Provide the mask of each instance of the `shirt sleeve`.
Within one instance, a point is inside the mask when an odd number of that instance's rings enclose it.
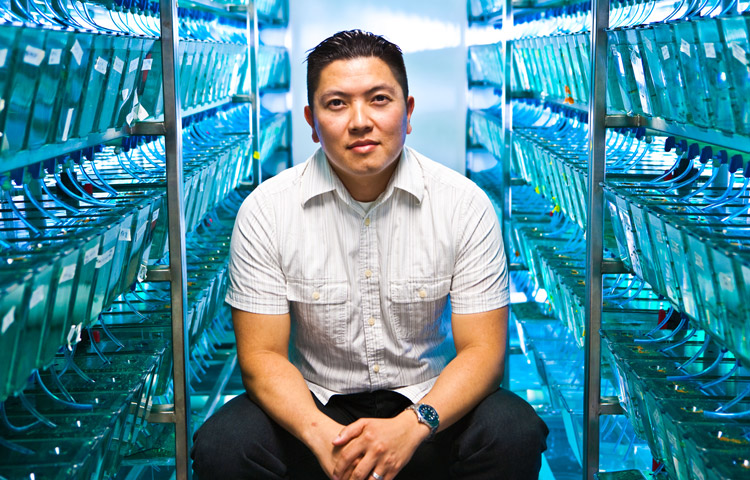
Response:
[[[503,307],[509,303],[508,271],[502,236],[496,212],[486,194],[476,186],[467,195],[462,207],[458,210],[457,221],[459,225],[454,271],[451,286],[450,297],[453,312],[459,314],[481,313]]]
[[[280,264],[280,258],[273,211],[260,189],[256,189],[243,203],[237,215],[231,241],[226,302],[237,309],[258,314],[284,314],[289,312],[286,283]]]

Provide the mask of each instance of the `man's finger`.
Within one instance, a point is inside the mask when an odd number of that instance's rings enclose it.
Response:
[[[363,431],[365,426],[365,422],[359,420],[345,427],[340,431],[338,435],[333,441],[333,445],[337,446],[341,446],[347,444],[351,440],[361,435]]]

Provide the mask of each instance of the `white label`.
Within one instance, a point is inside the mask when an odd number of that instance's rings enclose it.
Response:
[[[129,95],[129,89],[125,88],[127,89],[123,89],[121,93],[122,95],[123,101],[126,101]]]
[[[146,58],[148,59],[144,59],[143,64],[142,71],[149,71],[152,67],[153,59],[151,58]]]
[[[191,55],[190,57],[189,55],[186,62],[187,66],[191,66],[193,62],[193,56]]]
[[[86,251],[84,257],[84,265],[87,264],[94,259],[97,258],[98,252],[98,246],[94,246]]]
[[[160,209],[157,208],[153,213],[152,216],[152,221],[156,221],[158,219],[159,215]]]
[[[723,272],[719,272],[719,281],[723,291],[735,291],[735,286],[730,275]]]
[[[126,123],[131,126],[135,117],[135,116],[133,112],[130,112],[126,117]]]
[[[700,480],[705,480],[705,475],[704,473],[699,467],[696,463],[691,460],[690,461],[690,462],[692,466],[692,471],[696,478]]]
[[[695,264],[700,268],[698,269],[704,270],[704,264],[702,256],[700,255],[696,252],[695,254],[694,252]]]
[[[138,230],[136,234],[136,238],[135,243],[137,243],[140,241],[144,234],[148,225],[149,224],[143,224]]]
[[[657,241],[660,243],[664,243],[664,241],[662,233],[660,229],[655,230]]]
[[[108,62],[101,57],[98,57],[95,64],[94,69],[98,72],[102,74],[106,74],[108,65]]]
[[[73,55],[78,65],[80,65],[82,60],[83,52],[83,51],[78,41],[79,40],[76,40],[71,48],[71,52]]]
[[[71,264],[71,265],[64,267],[61,274],[59,282],[63,283],[72,279],[75,277],[76,268],[76,264]]]
[[[704,47],[706,58],[716,58],[716,51],[713,43],[706,43],[705,42]]]
[[[650,52],[653,52],[653,46],[651,42],[648,38],[644,37],[643,39],[646,47]]]
[[[690,51],[690,45],[686,40],[682,39],[680,47],[680,51],[685,54],[689,57],[691,56]]]
[[[0,49],[0,68],[5,66],[5,64],[7,59],[8,49],[6,48],[2,48],[4,49]]]
[[[27,45],[25,50],[24,59],[23,58],[24,63],[30,64],[38,67],[42,62],[45,56],[45,50],[37,48],[30,45]]]
[[[67,341],[68,345],[72,345],[81,341],[81,334],[83,325],[84,324],[80,323],[76,325],[71,325],[70,329],[67,336]]]
[[[111,261],[114,255],[115,251],[115,247],[112,247],[103,254],[99,256],[96,265],[97,270]]]
[[[139,121],[142,121],[148,118],[149,116],[147,112],[143,106],[141,105],[137,105],[136,107],[137,117]]]
[[[67,112],[67,115],[62,137],[61,136],[62,141],[67,141],[70,129],[72,118],[72,116],[75,110],[74,108],[69,108]]]
[[[0,111],[1,113],[4,109],[5,105],[5,100],[1,98],[0,99]],[[0,133],[0,136],[2,136],[2,133]]]
[[[46,294],[46,290],[47,290],[45,286],[39,286],[33,291],[30,301],[29,308],[32,309],[37,305],[45,298]]]
[[[731,47],[733,55],[739,62],[746,66],[748,65],[747,55],[742,46],[734,42]]]
[[[52,49],[50,52],[50,56],[48,61],[49,65],[56,65],[60,64],[61,60],[62,53],[62,49]]]
[[[662,58],[666,60],[670,58],[669,49],[667,45],[665,45],[661,47]]]
[[[130,226],[128,225],[122,225],[119,234],[118,239],[124,241],[128,242],[131,241],[131,235]]]
[[[122,61],[119,57],[115,57],[113,64],[113,69],[119,73],[121,74],[125,65],[123,59]]]
[[[15,306],[9,310],[3,318],[2,323],[2,327],[0,333],[4,334],[13,323],[14,323],[15,319],[14,312],[15,314]]]
[[[131,73],[137,69],[139,62],[139,58],[134,58],[129,64],[129,73]]]

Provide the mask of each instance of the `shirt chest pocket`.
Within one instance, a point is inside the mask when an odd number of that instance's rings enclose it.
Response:
[[[296,334],[305,340],[307,344],[322,345],[340,345],[346,342],[346,330],[348,315],[349,288],[347,282],[339,282],[304,280],[287,280],[287,297],[290,303],[297,330]]]
[[[390,284],[391,304],[391,315],[398,332],[400,338],[414,340],[425,340],[436,339],[440,334],[440,324],[438,320],[445,307],[450,289],[451,279],[448,277],[444,278],[425,280],[421,279],[394,281]]]

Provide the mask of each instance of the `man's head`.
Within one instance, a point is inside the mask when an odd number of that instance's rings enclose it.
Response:
[[[309,90],[310,104],[304,108],[305,119],[312,129],[312,139],[320,144],[332,168],[355,199],[361,201],[371,201],[384,191],[398,163],[407,134],[411,132],[410,118],[414,108],[414,98],[406,96],[406,76],[400,51],[396,46],[375,35],[354,31],[337,34],[320,44],[309,56],[309,68],[316,71],[307,75],[315,83]],[[395,62],[398,68],[391,66]]]
[[[309,51],[307,58],[307,87],[308,105],[314,110],[314,94],[318,87],[322,70],[336,60],[349,60],[361,57],[370,57],[379,58],[387,64],[402,89],[404,99],[409,98],[407,76],[401,49],[381,36],[359,30],[350,30],[337,33],[323,41],[317,46]]]

